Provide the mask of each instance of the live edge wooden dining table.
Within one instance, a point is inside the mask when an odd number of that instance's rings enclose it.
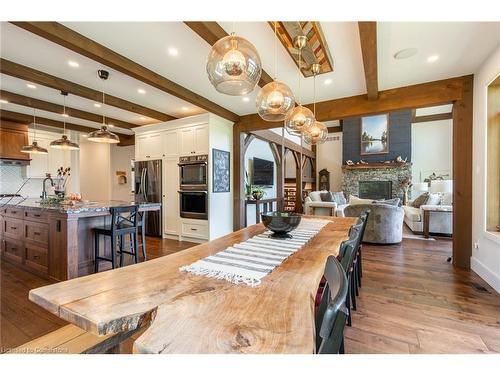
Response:
[[[243,241],[266,230],[262,224],[254,225],[209,242],[166,256],[129,266],[78,278],[31,290],[29,294],[30,300],[63,319],[89,332],[99,335],[129,331],[142,326],[146,330],[135,340],[133,348],[135,353],[313,353],[315,346],[314,313],[315,296],[323,273],[326,260],[329,255],[337,256],[340,242],[347,238],[349,227],[355,223],[356,218],[322,217],[331,221],[301,249],[291,256],[264,278],[259,286],[253,287],[179,271],[179,268],[222,250],[235,243]]]

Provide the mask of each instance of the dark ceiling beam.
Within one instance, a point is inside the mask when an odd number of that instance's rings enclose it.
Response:
[[[4,90],[0,90],[0,98],[9,102],[15,104],[38,109],[59,114],[64,113],[64,106],[45,101],[17,94]],[[100,115],[76,109],[70,107],[66,107],[66,113],[71,117],[78,118],[102,124],[103,117]],[[105,116],[105,123],[108,125],[112,125],[120,128],[131,129],[138,126],[134,124]]]
[[[11,22],[15,25],[57,44],[107,66],[151,86],[184,100],[208,111],[218,115],[231,121],[236,121],[239,117],[238,115],[164,77],[145,67],[88,38],[65,26],[56,22]]]
[[[377,50],[377,22],[358,22],[358,27],[359,31],[365,78],[367,90],[367,96],[369,100],[376,100],[378,97],[378,85]]]
[[[63,79],[37,70],[2,58],[0,60],[0,73],[1,73],[58,90],[67,92],[71,94],[95,101],[95,102],[102,103],[102,92]],[[105,99],[106,105],[115,107],[155,119],[161,121],[168,121],[176,118],[169,115],[128,101],[117,97],[106,94]]]
[[[360,95],[344,98],[324,101],[316,104],[316,117],[318,121],[328,121],[377,114],[406,109],[411,109],[448,104],[461,99],[463,94],[463,85],[469,76],[464,76],[397,88],[381,91],[377,100],[368,100],[367,95]],[[242,116],[239,122],[235,124],[241,132],[245,132],[275,128],[282,125],[281,123],[267,122],[261,119],[259,115],[255,114]],[[312,110],[312,104],[306,106]]]
[[[414,116],[412,119],[412,123],[426,122],[437,121],[452,119],[452,114],[451,112],[449,113],[442,113],[430,115]]]
[[[208,22],[195,21],[191,22],[183,22],[211,46],[220,39],[224,37],[230,35],[216,22]],[[269,74],[263,70],[258,85],[261,87],[265,86],[268,83],[272,82],[273,80]]]
[[[33,116],[25,114],[12,111],[2,110],[0,112],[0,119],[20,123],[27,124],[31,124],[33,121]],[[45,118],[36,116],[36,121],[37,124],[43,125],[60,129],[64,129],[64,123],[60,121]],[[65,126],[67,130],[72,130],[84,133],[89,133],[98,129],[66,122]],[[120,141],[125,141],[129,142],[130,138],[134,139],[133,135],[118,134]]]

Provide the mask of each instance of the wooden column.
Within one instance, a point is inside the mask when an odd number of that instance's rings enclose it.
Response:
[[[473,119],[473,75],[464,77],[463,86],[462,98],[454,102],[453,109],[453,203],[454,210],[453,215],[453,264],[458,267],[470,269],[470,259],[472,252],[472,180],[473,173],[472,171]]]
[[[245,208],[244,198],[245,200],[244,177],[245,165],[244,161],[245,151],[245,133],[242,133],[237,123],[233,127],[233,202],[233,230],[240,230],[245,222],[244,218]]]
[[[303,157],[301,153],[300,152],[292,151],[293,153],[296,165],[296,194],[295,211],[299,213],[303,212],[302,211],[302,178],[303,180],[302,165]]]

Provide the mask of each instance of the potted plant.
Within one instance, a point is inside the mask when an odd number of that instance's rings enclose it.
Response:
[[[252,195],[255,200],[259,200],[263,198],[266,193],[263,187],[259,186],[252,186]]]
[[[245,193],[247,198],[251,198],[252,196],[252,186],[249,181],[249,178],[248,173],[249,172],[245,171]]]

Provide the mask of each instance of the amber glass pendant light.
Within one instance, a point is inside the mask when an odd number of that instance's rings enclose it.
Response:
[[[305,128],[303,132],[303,137],[305,142],[310,145],[315,145],[323,143],[326,141],[328,134],[328,129],[324,123],[315,120],[314,123]],[[314,101],[313,108],[314,112],[313,114],[316,118],[316,76],[319,72],[321,66],[317,63],[312,65],[312,70],[314,77]]]
[[[293,108],[295,101],[293,93],[287,85],[277,80],[277,38],[276,34],[277,26],[276,20],[274,24],[275,36],[275,49],[274,54],[275,62],[275,76],[273,82],[271,82],[262,87],[257,96],[256,101],[256,106],[259,116],[266,121],[275,122],[283,121],[289,112]]]
[[[224,94],[235,96],[241,96],[253,91],[260,79],[262,71],[262,67],[260,57],[255,47],[249,41],[244,38],[237,36],[232,31],[231,35],[219,39],[212,47],[207,59],[206,68],[209,80],[217,91]]]
[[[66,111],[66,98],[68,94],[67,92],[63,91],[61,91],[61,95],[63,95],[64,104],[63,115],[62,113],[63,119],[63,135],[58,139],[51,142],[50,145],[51,148],[67,150],[79,150],[79,146],[77,143],[73,142],[69,139],[65,133],[66,120],[67,116]]]
[[[301,103],[301,56],[302,50],[305,45],[307,41],[307,36],[296,36],[294,43],[295,47],[299,50],[298,69],[299,78],[298,82],[299,90],[299,96],[298,105],[289,112],[285,119],[285,128],[289,134],[299,136],[301,136],[305,128],[312,125],[315,120],[313,113],[307,108],[302,106]]]
[[[32,144],[25,146],[22,147],[21,152],[25,153],[34,154],[48,154],[48,150],[38,145],[38,143],[36,139],[36,121],[35,108],[33,108],[33,130],[34,128],[33,139]]]

